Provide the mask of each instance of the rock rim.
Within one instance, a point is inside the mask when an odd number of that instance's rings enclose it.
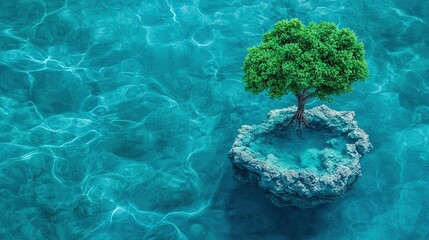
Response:
[[[247,184],[256,184],[265,191],[266,195],[275,205],[280,207],[293,205],[302,208],[310,208],[342,198],[347,191],[351,188],[361,175],[360,159],[372,149],[369,137],[358,125],[354,119],[355,113],[351,111],[335,111],[323,105],[305,111],[305,116],[308,122],[316,129],[325,129],[345,137],[350,142],[344,145],[341,156],[335,155],[330,147],[320,151],[318,156],[323,163],[323,171],[310,171],[305,168],[288,168],[278,164],[272,164],[273,161],[267,161],[267,159],[273,160],[274,156],[270,154],[264,156],[250,147],[258,137],[283,131],[285,123],[292,117],[296,110],[295,106],[282,109],[271,110],[267,115],[267,119],[259,125],[242,125],[228,155],[233,166],[234,178],[239,182]]]

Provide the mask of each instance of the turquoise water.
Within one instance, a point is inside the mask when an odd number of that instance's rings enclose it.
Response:
[[[76,1],[2,0],[0,4],[0,218],[0,239],[302,239],[429,239],[429,2],[421,0],[356,1],[298,0],[264,2],[249,0],[226,1],[190,0],[143,1],[139,0]],[[249,47],[258,43],[261,35],[280,19],[298,17],[304,22],[326,20],[353,29],[365,44],[371,75],[365,83],[356,83],[354,92],[337,97],[327,106],[336,110],[354,110],[360,127],[368,133],[374,146],[373,151],[362,159],[362,177],[345,198],[335,203],[308,210],[274,207],[256,187],[239,185],[232,180],[232,170],[226,156],[241,124],[259,124],[269,110],[296,104],[292,96],[273,101],[263,95],[255,96],[243,90],[241,65]],[[312,101],[308,107],[320,105],[322,101]]]
[[[348,143],[355,143],[352,141],[347,139],[347,135],[321,129],[307,128],[296,131],[295,127],[291,127],[284,131],[278,132],[277,135],[268,134],[257,137],[254,141],[249,144],[249,147],[257,154],[259,159],[269,161],[273,164],[279,166],[283,166],[287,168],[302,169],[316,171],[326,171],[326,169],[323,165],[323,159],[320,155],[323,150],[329,149],[336,152],[340,158]]]

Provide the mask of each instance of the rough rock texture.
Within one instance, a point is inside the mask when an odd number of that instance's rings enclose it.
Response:
[[[242,183],[258,184],[265,191],[268,198],[277,206],[293,205],[303,208],[309,208],[341,198],[353,185],[361,175],[360,164],[360,158],[371,150],[372,146],[367,134],[359,128],[354,118],[354,112],[348,111],[339,112],[329,109],[326,105],[322,105],[305,111],[305,115],[308,121],[317,131],[322,129],[330,131],[347,139],[347,143],[339,146],[335,139],[326,139],[327,147],[318,152],[311,149],[304,153],[308,159],[316,158],[322,162],[322,170],[312,171],[306,168],[289,168],[281,164],[273,164],[277,158],[272,154],[264,155],[254,149],[258,137],[276,134],[284,130],[284,125],[287,121],[296,111],[296,107],[273,110],[269,112],[267,118],[262,124],[250,126],[244,125],[239,129],[238,134],[228,155],[233,167],[235,179]],[[335,151],[335,147],[343,150]]]

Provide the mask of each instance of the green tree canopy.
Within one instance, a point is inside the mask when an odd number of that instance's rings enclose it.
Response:
[[[313,22],[306,26],[297,18],[289,20],[283,20],[276,23],[273,29],[264,34],[262,42],[257,46],[250,48],[243,64],[244,75],[243,80],[246,84],[245,89],[255,94],[266,91],[271,98],[280,98],[284,95],[291,93],[298,98],[298,110],[303,114],[305,102],[313,96],[325,101],[332,101],[332,96],[352,91],[352,83],[358,80],[362,81],[369,76],[368,66],[365,60],[365,52],[363,43],[358,41],[354,32],[347,28],[339,29],[334,23],[322,22],[318,24]]]

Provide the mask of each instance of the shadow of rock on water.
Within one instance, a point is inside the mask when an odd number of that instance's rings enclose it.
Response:
[[[288,207],[280,208],[275,206],[268,200],[257,186],[248,185],[244,186],[243,185],[233,188],[226,204],[226,218],[230,224],[230,239],[277,239],[281,240],[288,239],[306,239],[317,236],[327,227],[327,220],[322,218],[329,207],[329,204],[318,207],[320,208],[306,209],[302,209],[295,207]]]

